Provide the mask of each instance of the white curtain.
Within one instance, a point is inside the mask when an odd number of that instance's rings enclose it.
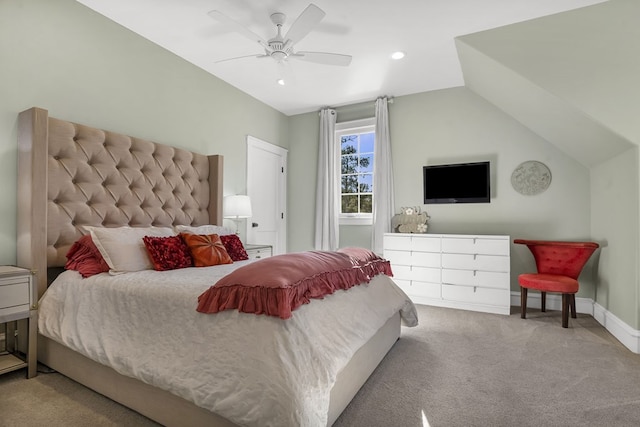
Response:
[[[391,147],[388,114],[388,102],[386,97],[381,97],[376,100],[375,107],[375,117],[376,121],[375,128],[374,157],[374,182],[373,189],[374,193],[373,206],[373,219],[372,250],[378,254],[382,254],[383,250],[383,234],[391,231],[391,220],[395,212]]]
[[[336,112],[331,109],[322,109],[320,113],[320,124],[317,180],[316,205],[315,250],[338,250],[339,238],[339,207],[340,200],[339,187],[340,171],[338,165],[339,158],[338,145],[334,140],[335,136]]]

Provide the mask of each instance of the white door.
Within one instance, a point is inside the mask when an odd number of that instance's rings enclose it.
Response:
[[[286,164],[288,151],[281,147],[274,145],[251,136],[247,136],[247,193],[250,197],[252,208],[252,217],[247,222],[247,242],[251,244],[267,244],[273,246],[273,255],[286,253]]]

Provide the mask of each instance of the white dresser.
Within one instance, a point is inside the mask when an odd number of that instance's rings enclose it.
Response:
[[[510,315],[510,236],[504,235],[407,234],[399,233],[387,233],[384,237],[384,257],[390,261],[395,281],[415,303]]]

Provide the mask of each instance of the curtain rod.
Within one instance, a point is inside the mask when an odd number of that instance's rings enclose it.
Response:
[[[359,109],[368,108],[375,105],[375,100],[371,101],[365,101],[361,103],[350,104],[336,107],[324,107],[321,109],[328,108],[335,110],[346,111]],[[390,96],[387,100],[387,103],[390,104],[394,103],[394,98]]]

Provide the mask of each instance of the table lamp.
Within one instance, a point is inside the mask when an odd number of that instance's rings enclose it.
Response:
[[[252,216],[251,204],[249,196],[245,195],[233,195],[229,196],[225,196],[223,202],[223,214],[224,218],[232,219],[236,224],[236,234],[238,234],[238,219],[249,218]]]

